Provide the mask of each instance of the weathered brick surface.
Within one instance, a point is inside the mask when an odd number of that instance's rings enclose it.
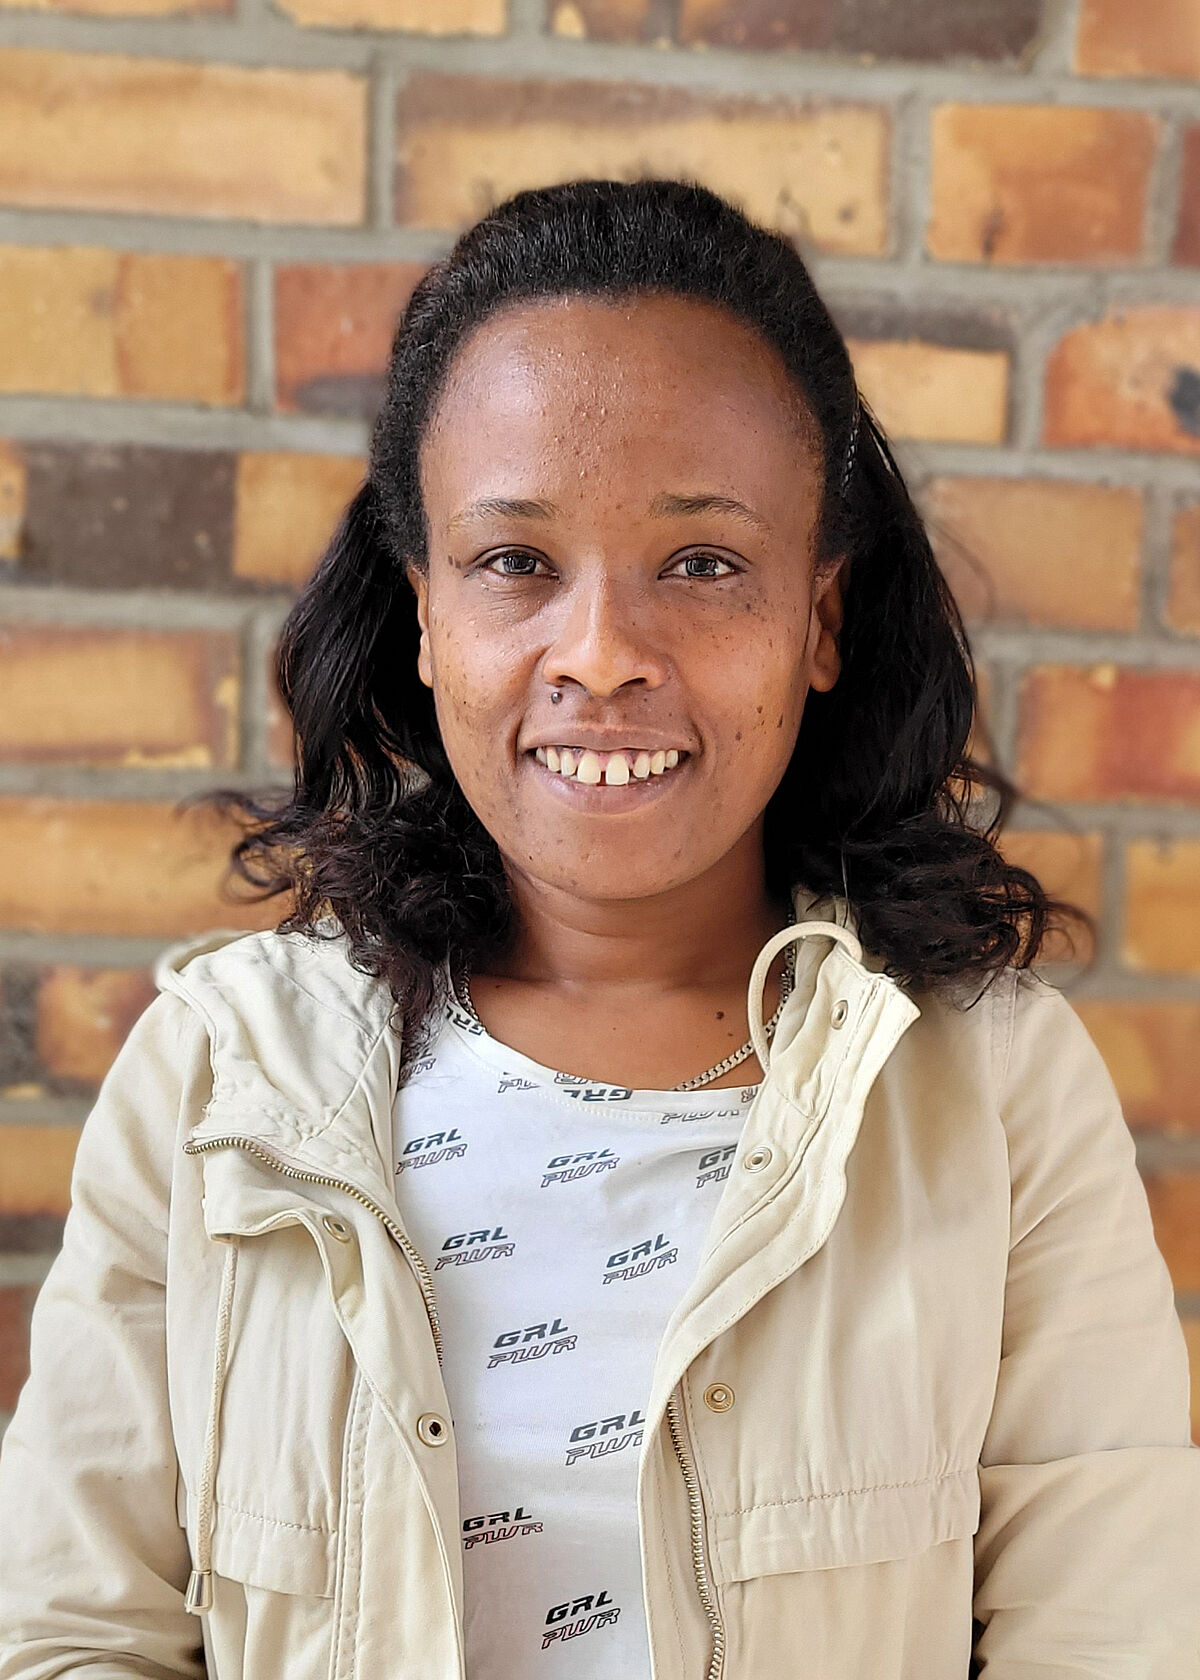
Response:
[[[234,0],[0,0],[0,10],[33,11],[103,17],[147,18],[189,14],[198,15],[230,15],[234,9]]]
[[[1186,1000],[1125,1001],[1081,999],[1075,1005],[1102,1053],[1122,1099],[1125,1115],[1132,1128],[1152,1128],[1176,1136],[1200,1135],[1200,1083],[1196,1077],[1197,1047],[1200,1043],[1200,1001]]]
[[[0,1218],[63,1217],[68,1212],[70,1176],[78,1143],[80,1127],[70,1125],[24,1125],[8,1123],[0,1127]]]
[[[1200,636],[1200,500],[1179,510],[1174,520],[1168,612],[1168,620],[1174,629]]]
[[[1023,55],[1035,40],[1041,13],[1040,0],[906,0],[880,5],[863,5],[860,0],[681,0],[680,36],[687,43],[764,48],[788,47],[937,62],[963,57],[987,61],[1010,61]]]
[[[343,265],[303,264],[280,267],[275,272],[275,359],[277,406],[287,412],[372,417],[382,394],[383,377],[398,317],[426,266],[419,263]]]
[[[284,70],[33,50],[0,49],[0,203],[19,206],[94,209],[350,225],[362,221],[365,201],[366,88],[361,79],[344,72]]]
[[[91,630],[0,622],[0,761],[203,768],[234,765],[237,755],[239,683],[237,641],[227,633],[160,633],[125,630]]]
[[[936,107],[932,119],[932,214],[927,233],[927,249],[938,259],[967,262],[1106,261],[1136,257],[1142,248],[1148,183],[1160,136],[1160,124],[1146,113],[1075,106],[952,103]]]
[[[880,254],[887,246],[889,127],[887,111],[872,105],[706,96],[681,89],[586,81],[542,82],[422,73],[414,75],[399,96],[396,213],[399,223],[450,230],[466,226],[511,191],[581,176],[636,177],[647,174],[691,175],[739,202],[748,213],[827,252]]]
[[[1007,436],[1010,358],[1004,349],[971,349],[932,343],[915,338],[904,340],[872,340],[852,337],[847,339],[859,388],[886,431],[898,438],[998,444]]]
[[[266,690],[266,751],[268,763],[273,767],[283,769],[292,767],[294,758],[293,735],[291,720],[276,685],[274,671],[275,660],[273,648],[266,662],[265,682]]]
[[[208,811],[180,814],[167,802],[74,801],[66,799],[0,797],[0,928],[46,933],[84,933],[169,938],[217,926],[249,928],[274,926],[284,912],[282,899],[266,905],[235,904],[220,896],[219,888],[233,834]]]
[[[56,1086],[73,1085],[93,1090],[100,1084],[133,1024],[157,994],[152,978],[146,969],[87,968],[76,965],[55,965],[42,973],[36,995],[36,1048],[42,1066]]]
[[[1085,74],[1122,77],[1158,76],[1200,79],[1200,17],[1195,0],[1142,0],[1142,4],[1131,4],[1129,0],[1081,0],[1074,66]]]
[[[1200,1319],[1185,1316],[1182,1321],[1189,1359],[1192,1429],[1193,1441],[1200,1445]]]
[[[1175,263],[1200,267],[1200,121],[1191,125],[1184,131],[1178,219],[1172,254]]]
[[[1056,800],[1119,801],[1137,799],[1178,803],[1200,800],[1200,672],[1126,669],[1109,664],[1090,667],[1048,666],[1034,668],[1026,677],[1021,696],[1021,733],[1018,775],[1031,796]]]
[[[1168,843],[1147,839],[1131,842],[1126,851],[1126,906],[1122,945],[1124,961],[1133,969],[1172,974],[1200,976],[1200,841],[1183,839]]]
[[[1144,1179],[1157,1241],[1165,1259],[1176,1290],[1189,1293],[1200,1289],[1200,1172],[1192,1171],[1145,1172]]]
[[[933,479],[919,497],[939,560],[966,616],[971,620],[1069,628],[1130,630],[1138,618],[1143,499],[1138,490],[1042,479],[963,477]]]
[[[0,1286],[0,1411],[11,1412],[15,1407],[19,1392],[28,1374],[29,1322],[38,1289],[31,1285],[11,1284]]]
[[[277,0],[279,9],[300,24],[345,28],[368,28],[438,35],[501,35],[506,28],[506,0]]]
[[[1051,445],[1108,447],[1200,455],[1200,308],[1148,305],[1114,312],[1109,318],[1074,328],[1063,337],[1050,357],[1047,369],[1044,440]]]
[[[296,587],[305,581],[327,547],[346,505],[362,483],[366,463],[359,458],[266,452],[242,455],[237,470],[233,568],[236,578],[260,583]]]
[[[16,561],[19,555],[21,535],[25,524],[26,502],[26,471],[23,453],[10,443],[0,440],[0,562]]]
[[[1061,831],[1006,829],[999,838],[999,849],[1010,862],[1033,873],[1049,893],[1098,921],[1101,909],[1104,840],[1100,834],[1088,832],[1070,833]],[[1087,962],[1094,955],[1094,942],[1087,925],[1073,919],[1055,929],[1048,937],[1040,957],[1041,962]]]
[[[546,0],[547,26],[552,33],[569,38],[611,42],[634,42],[658,38],[669,39],[657,29],[657,11],[653,0]]]

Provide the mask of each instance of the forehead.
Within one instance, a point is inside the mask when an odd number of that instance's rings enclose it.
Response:
[[[421,453],[436,477],[470,475],[490,464],[548,464],[567,455],[586,473],[590,464],[622,470],[659,468],[754,477],[801,469],[810,478],[820,458],[819,435],[810,412],[777,351],[752,326],[708,301],[666,293],[628,297],[571,296],[521,301],[489,317],[457,348],[426,431]]]

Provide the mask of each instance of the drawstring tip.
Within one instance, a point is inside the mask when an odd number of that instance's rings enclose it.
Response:
[[[185,1610],[195,1614],[200,1614],[209,1611],[212,1606],[211,1570],[192,1570],[184,1599]]]

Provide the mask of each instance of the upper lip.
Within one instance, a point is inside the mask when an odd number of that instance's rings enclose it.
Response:
[[[675,750],[682,753],[690,750],[678,741],[629,733],[602,738],[595,733],[584,730],[573,732],[564,730],[561,734],[528,742],[523,750],[532,751],[539,747],[549,746],[575,748],[603,753],[630,749],[645,750],[649,752]]]

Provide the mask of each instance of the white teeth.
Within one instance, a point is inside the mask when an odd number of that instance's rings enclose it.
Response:
[[[589,749],[582,754],[576,772],[576,780],[589,785],[598,785],[602,775],[602,768],[600,759],[597,753]]]
[[[606,785],[622,785],[627,784],[630,778],[630,771],[628,761],[623,753],[614,753],[609,756],[605,769],[605,779]]]
[[[560,756],[557,748],[553,746],[549,746],[544,749],[545,753],[545,757],[544,761],[549,769],[557,774],[560,770]]]
[[[665,764],[668,769],[676,767],[679,761],[679,752],[675,749],[668,749],[665,758]]]
[[[650,755],[644,750],[637,754],[632,768],[634,776],[640,779],[646,779],[651,774],[651,764]]]
[[[605,784],[611,786],[626,785],[632,777],[643,781],[653,775],[661,775],[678,765],[682,756],[678,749],[657,750],[652,753],[644,749],[633,752],[617,751],[602,755],[592,749],[575,749],[566,747],[540,746],[534,749],[535,755],[551,772],[591,785]]]
[[[576,765],[576,756],[570,748],[563,748],[560,753],[560,774],[569,777],[575,775]]]
[[[652,774],[662,774],[666,764],[666,753],[660,750],[653,753],[650,758],[650,769]]]

